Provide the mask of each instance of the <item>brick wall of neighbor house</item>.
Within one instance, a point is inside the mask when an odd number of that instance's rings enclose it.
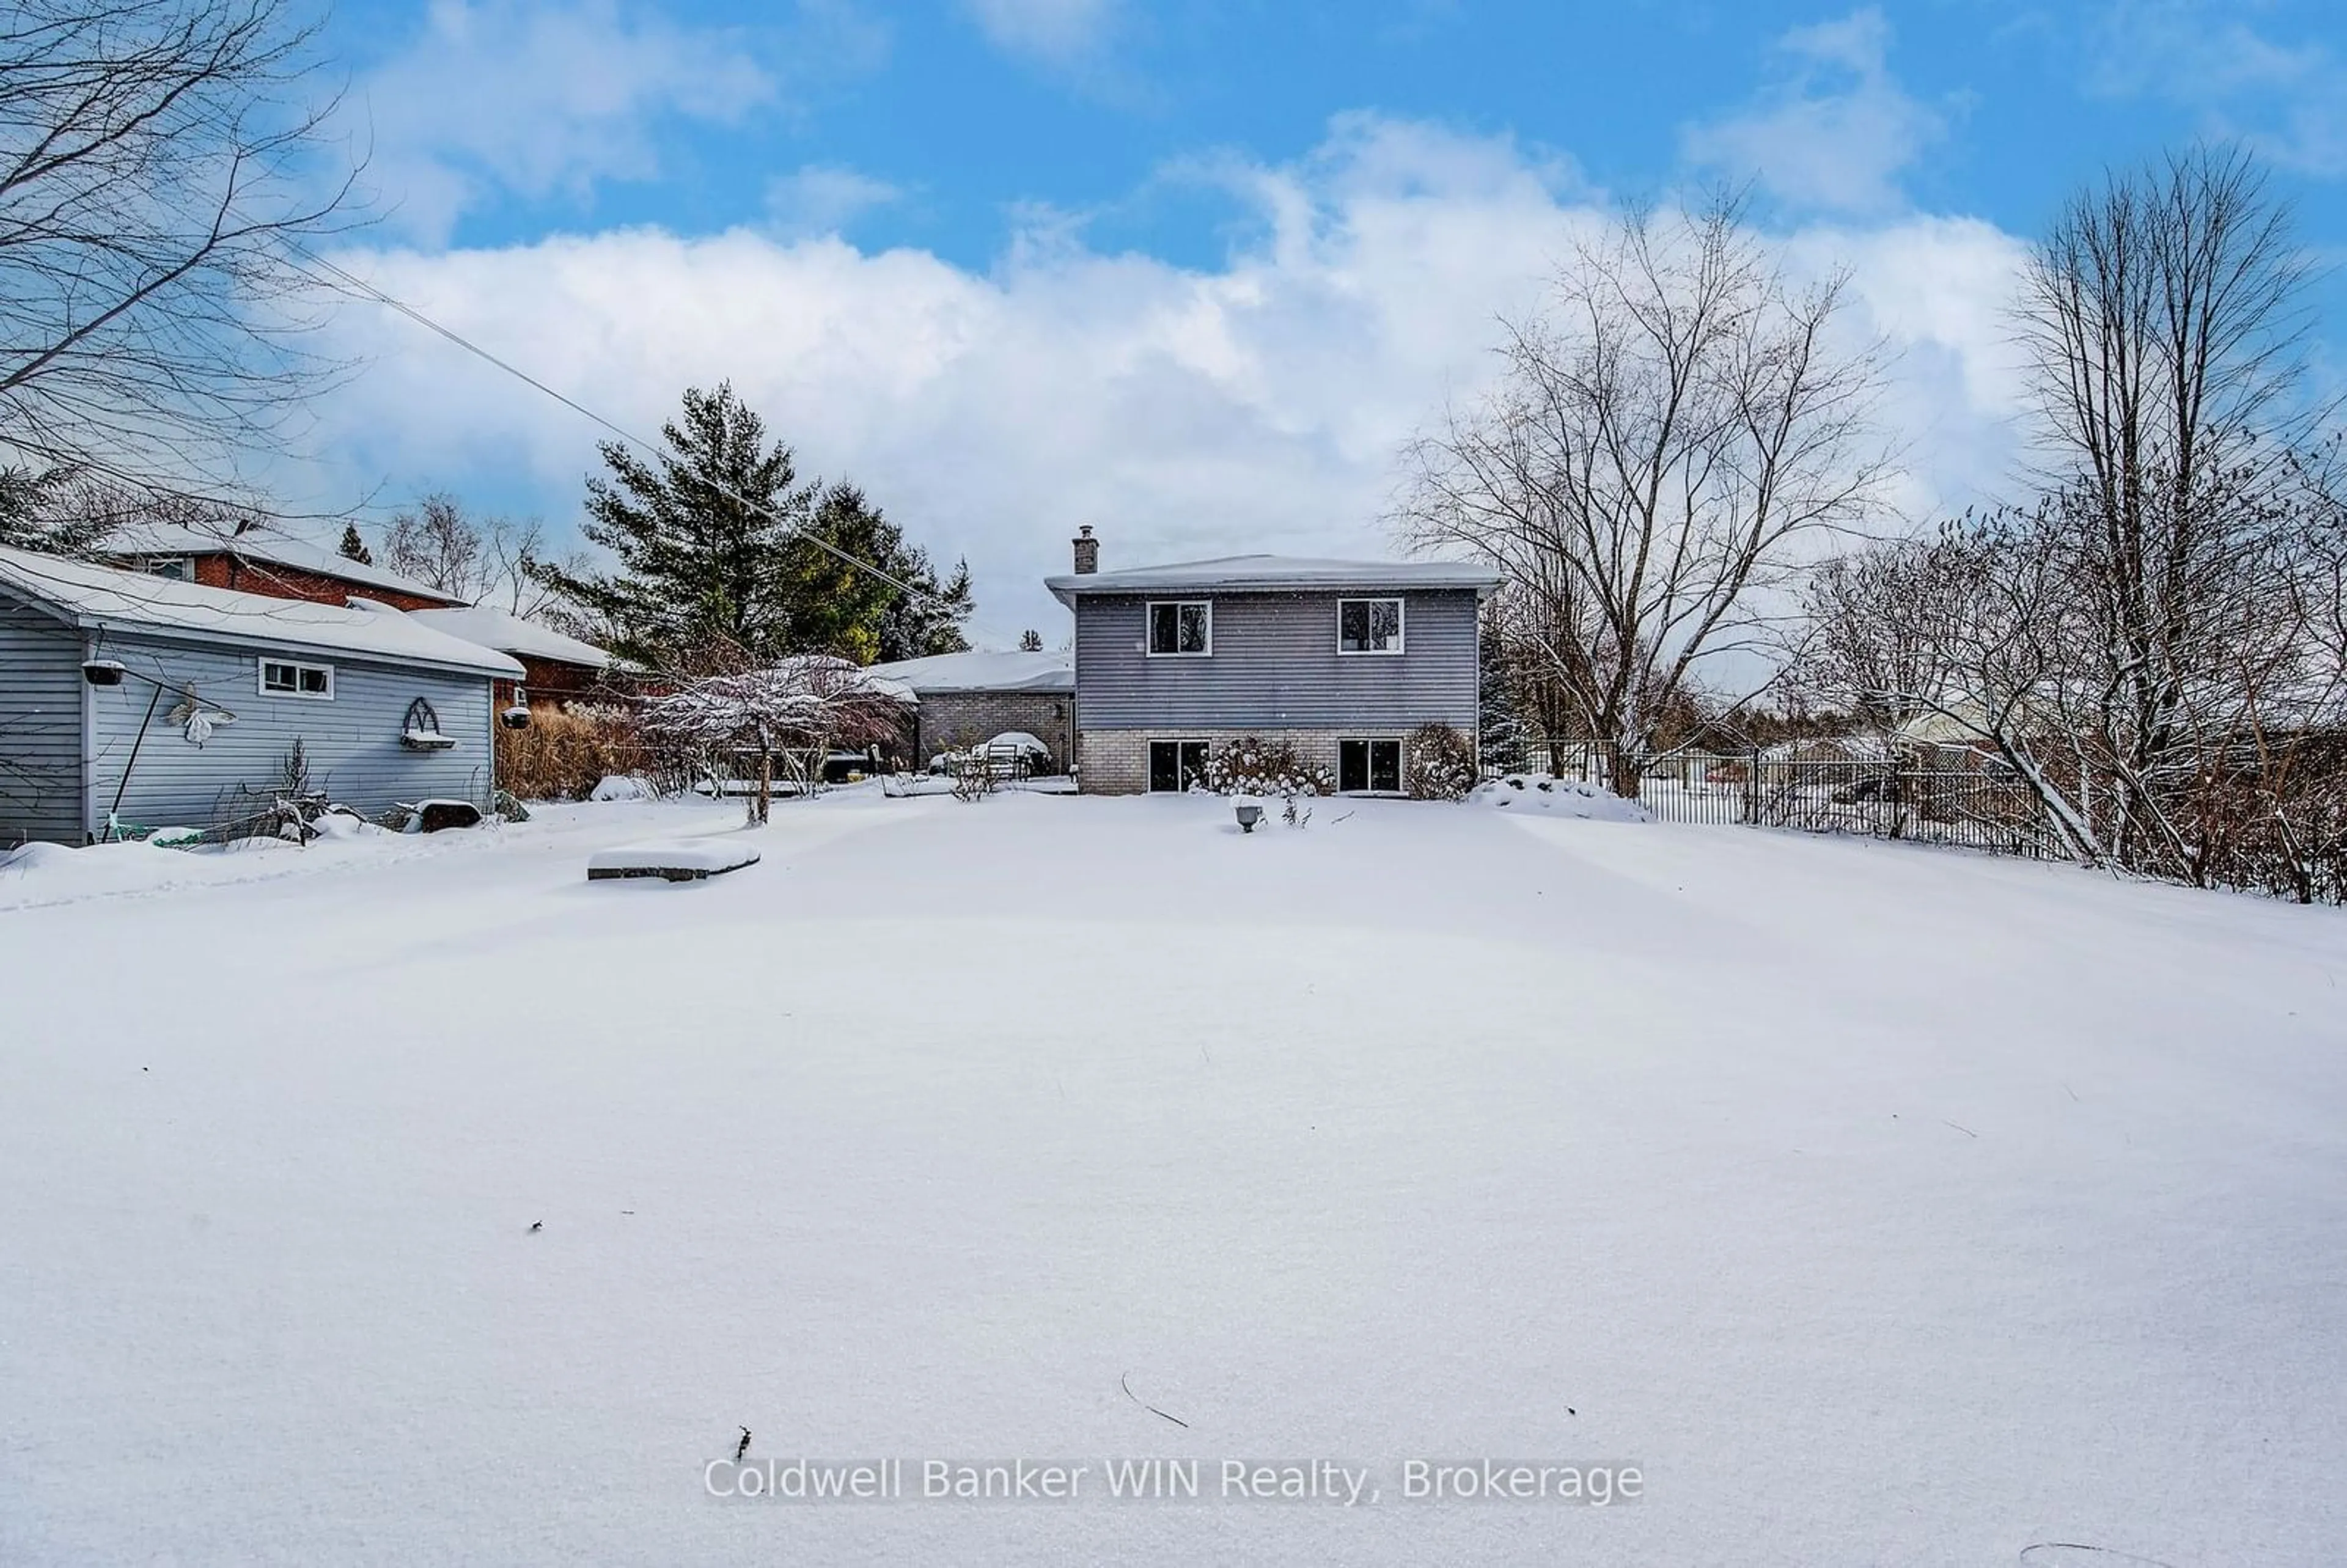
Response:
[[[1053,766],[1064,769],[1071,755],[1072,693],[1066,692],[950,692],[921,694],[917,713],[914,752],[909,765],[925,768],[930,756],[962,744],[981,743],[1003,733],[1022,732],[1032,734],[1051,750]]]
[[[1086,793],[1113,794],[1146,792],[1148,743],[1153,741],[1204,741],[1215,745],[1245,736],[1290,743],[1306,764],[1322,768],[1333,780],[1337,771],[1339,741],[1348,739],[1407,739],[1409,730],[1370,725],[1325,730],[1158,728],[1144,730],[1082,730],[1079,755],[1081,786]],[[1404,768],[1409,765],[1405,743]]]
[[[524,667],[527,675],[521,683],[500,680],[496,684],[496,704],[500,711],[514,703],[518,683],[531,707],[549,706],[561,711],[574,704],[615,701],[615,695],[603,686],[601,671],[586,666],[511,653]]]
[[[374,585],[354,583],[289,567],[249,560],[225,554],[197,556],[193,562],[194,580],[205,586],[343,607],[353,596],[365,598],[404,610],[444,609],[457,601],[446,598],[427,598]]]

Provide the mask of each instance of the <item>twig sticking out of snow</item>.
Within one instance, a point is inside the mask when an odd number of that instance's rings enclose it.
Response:
[[[1972,1130],[1952,1121],[1943,1119],[1943,1123],[1970,1137],[1977,1139],[1980,1135]]]
[[[743,1425],[740,1427],[741,1434],[734,1457],[735,1463],[739,1463],[745,1455],[752,1440],[752,1430]]]
[[[2021,1551],[2018,1561],[2028,1568],[2055,1568],[2059,1563],[2069,1561],[2069,1553],[2089,1553],[2112,1564],[2133,1564],[2139,1568],[2172,1568],[2171,1563],[2108,1548],[2082,1543],[2049,1542],[2031,1544]]]
[[[1188,1430],[1189,1423],[1140,1399],[1131,1389],[1129,1383],[1129,1374],[1121,1376],[1120,1385],[1126,1396],[1145,1409],[1177,1426]]]

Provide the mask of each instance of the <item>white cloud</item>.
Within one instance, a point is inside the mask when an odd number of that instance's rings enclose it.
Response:
[[[2088,86],[2109,96],[2151,95],[2200,111],[2204,135],[2244,140],[2278,162],[2322,178],[2347,175],[2347,62],[2321,41],[2278,42],[2269,34],[2281,23],[2280,15],[2269,15],[2267,32],[2250,25],[2237,6],[2207,5],[2203,0],[2118,0],[2104,15],[2094,35]],[[2335,20],[2334,0],[2320,0],[2317,14]]]
[[[852,169],[831,166],[810,165],[768,182],[766,207],[777,231],[789,236],[833,234],[842,231],[866,214],[900,200],[905,193],[897,186]]]
[[[1887,70],[1891,28],[1879,10],[1868,6],[1840,20],[1792,30],[1774,45],[1781,74],[1746,110],[1682,130],[1682,152],[1690,163],[1758,179],[1778,197],[1798,207],[1842,211],[1881,211],[1901,204],[1898,176],[1947,131],[1942,114],[1907,94]]]
[[[1005,51],[1062,68],[1078,66],[1096,57],[1106,45],[1119,9],[1118,0],[964,0],[966,9],[992,45]]]
[[[980,634],[997,641],[1062,622],[1038,579],[1063,567],[1075,526],[1096,525],[1112,565],[1265,549],[1345,555],[1389,553],[1382,525],[1398,446],[1451,395],[1472,392],[1491,373],[1497,316],[1530,309],[1570,235],[1604,214],[1508,143],[1358,117],[1341,123],[1326,149],[1293,166],[1225,169],[1262,213],[1262,236],[1213,270],[1089,250],[1063,231],[1014,246],[992,270],[974,272],[915,249],[867,254],[839,240],[742,231],[695,240],[644,229],[443,255],[397,250],[353,259],[390,291],[634,429],[654,435],[684,386],[728,377],[799,450],[805,470],[854,477],[935,554],[969,556],[980,593]],[[1796,264],[1857,266],[1855,333],[1885,333],[1904,354],[1893,412],[1922,435],[1909,503],[1921,517],[1943,496],[1968,501],[2004,471],[2002,301],[2015,243],[1982,223],[1916,219],[1869,230],[1815,230],[1795,238]],[[346,479],[387,481],[394,497],[438,485],[533,503],[559,527],[573,519],[599,432],[568,411],[387,313],[354,309],[340,323],[343,345],[375,364],[322,411]]]
[[[774,97],[776,85],[728,33],[678,26],[654,15],[625,15],[612,0],[432,0],[422,36],[362,82],[355,100],[370,118],[374,150],[371,176],[401,228],[427,241],[442,238],[463,211],[497,192],[585,198],[599,180],[650,179],[660,170],[653,132],[671,116],[724,123]]]

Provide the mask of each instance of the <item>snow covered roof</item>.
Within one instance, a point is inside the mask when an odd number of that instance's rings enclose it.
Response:
[[[1501,574],[1494,569],[1457,562],[1428,561],[1355,561],[1267,555],[1249,555],[1110,572],[1047,577],[1046,588],[1071,608],[1078,596],[1164,591],[1277,591],[1338,589],[1472,589],[1485,598],[1498,588]]]
[[[870,665],[870,673],[899,681],[917,694],[970,692],[1073,692],[1075,685],[1072,655],[1065,652],[1005,652],[967,651]]]
[[[477,607],[407,611],[413,620],[481,646],[521,658],[531,658],[600,670],[620,662],[606,651],[539,624],[488,607]]]
[[[273,564],[359,585],[439,600],[451,605],[462,604],[460,598],[417,579],[346,558],[336,549],[267,529],[250,530],[241,534],[177,524],[132,524],[108,537],[102,548],[116,557],[231,554],[252,562]]]
[[[0,547],[0,589],[47,608],[82,630],[160,631],[197,641],[254,644],[519,678],[522,666],[506,655],[431,628],[384,606],[339,607],[207,587],[147,574]]]

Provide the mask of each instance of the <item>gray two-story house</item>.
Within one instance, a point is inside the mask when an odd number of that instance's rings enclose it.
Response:
[[[1498,588],[1496,570],[1457,563],[1342,561],[1258,555],[1109,572],[1098,571],[1098,543],[1088,528],[1076,538],[1074,573],[1048,579],[1046,587],[1074,613],[1075,751],[1081,787],[1090,794],[1182,790],[1194,779],[1213,744],[1246,734],[1289,741],[1306,762],[1327,770],[1341,791],[1387,792],[1402,788],[1409,732],[1435,722],[1473,736],[1477,723],[1479,605]]]

